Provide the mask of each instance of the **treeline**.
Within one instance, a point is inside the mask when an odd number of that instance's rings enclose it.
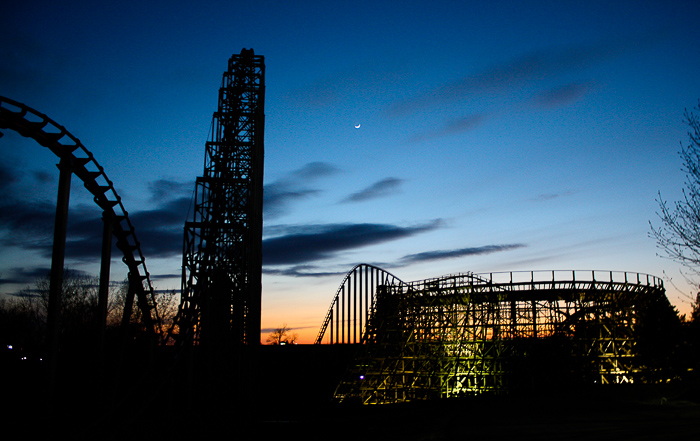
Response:
[[[47,276],[36,281],[33,287],[28,287],[15,294],[0,299],[0,342],[5,350],[11,345],[15,353],[21,352],[30,357],[38,357],[43,352],[47,335],[47,323],[49,300],[49,277]],[[75,270],[65,270],[62,291],[59,343],[63,351],[90,348],[102,343],[102,326],[98,306],[99,278]],[[107,343],[115,339],[121,326],[128,288],[128,281],[112,284],[109,289],[107,315],[105,326]],[[157,294],[158,310],[166,325],[174,319],[178,306],[178,298],[174,290]],[[140,310],[135,307],[129,322],[140,325]]]

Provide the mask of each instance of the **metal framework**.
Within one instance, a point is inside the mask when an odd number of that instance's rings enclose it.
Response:
[[[262,229],[263,167],[264,155],[264,57],[254,55],[253,50],[243,49],[240,54],[231,56],[219,92],[218,109],[214,114],[211,129],[211,138],[206,144],[203,176],[196,179],[194,219],[185,224],[182,283],[182,297],[178,320],[180,336],[186,336],[189,344],[228,347],[239,344],[252,345],[259,344],[261,307]]]
[[[110,234],[116,238],[116,244],[123,254],[122,260],[128,268],[129,292],[124,310],[123,324],[128,324],[131,317],[132,307],[135,297],[142,314],[142,320],[151,334],[160,332],[160,319],[157,311],[154,291],[136,233],[125,208],[111,181],[93,155],[77,138],[60,125],[45,115],[19,102],[0,96],[0,128],[13,130],[25,137],[32,138],[39,144],[51,150],[61,161],[59,168],[70,184],[70,174],[77,176],[92,195],[97,206],[103,210],[103,218],[106,224],[103,251],[111,246]],[[104,267],[109,265],[109,250],[103,257],[103,271],[106,275],[101,282],[105,288],[109,278],[109,270]],[[59,252],[60,260],[59,271],[63,270],[63,253]],[[65,224],[62,231],[56,233],[65,235]],[[65,190],[69,192],[69,184]],[[63,199],[68,200],[66,194]]]
[[[454,275],[408,283],[381,283],[397,279],[381,279],[372,289],[374,301],[365,305],[368,314],[362,334],[359,353],[346,378],[337,388],[335,398],[340,401],[351,400],[367,404],[380,404],[452,397],[485,393],[504,393],[522,386],[523,375],[529,375],[527,382],[542,381],[534,387],[547,387],[553,375],[568,375],[567,380],[606,384],[634,382],[644,377],[645,370],[638,351],[638,331],[651,305],[659,305],[659,299],[667,301],[662,281],[654,276],[622,272],[570,271]],[[356,309],[340,309],[341,304],[353,305],[357,300],[338,301],[343,296],[337,294],[327,315],[346,325],[355,322]],[[347,293],[351,286],[362,286],[356,274],[371,267],[361,265],[352,269],[338,291]],[[350,332],[347,338],[331,337],[329,343],[354,343],[355,334]],[[366,297],[368,292],[361,289],[351,297]],[[318,344],[324,340],[325,325],[317,339]]]

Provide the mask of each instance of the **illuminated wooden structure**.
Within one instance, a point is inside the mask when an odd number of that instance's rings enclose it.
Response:
[[[373,298],[367,307],[357,358],[336,391],[338,401],[354,400],[369,405],[454,397],[487,393],[505,393],[524,387],[546,388],[554,376],[584,384],[608,384],[631,383],[645,378],[645,368],[639,350],[639,331],[644,325],[652,305],[669,307],[661,279],[651,276],[634,273],[566,271],[454,275],[408,283],[385,277],[370,292],[365,292],[360,276],[375,267],[361,265],[350,271],[333,302],[326,321],[346,330],[326,336],[322,328],[316,343],[346,344],[355,343],[358,312],[348,305],[355,305],[354,297]],[[353,299],[342,300],[343,292],[352,292]]]

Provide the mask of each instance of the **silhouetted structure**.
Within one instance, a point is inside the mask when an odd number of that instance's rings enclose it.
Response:
[[[333,301],[316,343],[328,342],[334,344],[362,343],[346,378],[337,388],[335,399],[357,401],[366,404],[380,404],[532,389],[546,390],[563,386],[630,383],[649,380],[656,374],[645,355],[657,353],[659,348],[650,346],[648,336],[655,333],[659,314],[671,309],[661,280],[653,276],[622,272],[564,271],[453,275],[407,283],[378,268],[359,264],[346,276]],[[655,344],[668,345],[661,337]]]
[[[197,178],[194,208],[194,219],[185,224],[182,284],[182,298],[178,320],[179,332],[188,344],[202,347],[213,353],[227,352],[242,345],[258,345],[260,338],[262,249],[262,213],[264,146],[264,57],[254,55],[253,50],[243,49],[240,54],[231,57],[219,91],[218,110],[214,113],[210,139],[206,144],[205,160],[203,176]]]
[[[112,237],[116,238],[116,244],[123,254],[123,261],[128,267],[129,288],[124,310],[122,323],[126,329],[132,317],[134,299],[137,299],[142,321],[151,337],[160,331],[160,319],[157,312],[154,292],[136,234],[119,195],[102,167],[82,143],[62,126],[43,114],[23,104],[0,96],[0,128],[13,130],[25,137],[31,138],[54,153],[60,160],[58,167],[60,171],[51,270],[51,282],[48,318],[48,351],[53,364],[60,346],[58,341],[66,234],[71,177],[76,175],[92,195],[95,203],[103,212],[104,225],[102,245],[99,304],[101,319],[100,332],[104,333],[107,310],[107,301],[110,271]]]

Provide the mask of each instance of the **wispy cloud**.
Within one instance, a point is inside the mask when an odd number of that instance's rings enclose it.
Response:
[[[305,165],[291,174],[292,178],[297,179],[309,179],[313,180],[332,175],[338,172],[338,169],[334,166],[328,163],[322,162],[312,162]]]
[[[591,89],[591,85],[585,84],[571,83],[566,85],[540,92],[535,98],[535,102],[538,106],[547,108],[563,106],[571,103],[577,100],[587,93]]]
[[[287,234],[278,237],[268,238],[263,241],[263,261],[265,265],[297,265],[334,257],[340,252],[409,237],[439,228],[443,224],[439,219],[425,224],[408,227],[385,224],[336,224],[289,227]]]
[[[13,185],[18,181],[18,177],[14,171],[8,167],[0,163],[0,190],[4,190],[8,187]]]
[[[342,200],[343,203],[354,202],[359,202],[384,197],[398,192],[403,180],[399,178],[389,177],[376,182],[368,187],[353,194]]]
[[[55,205],[48,202],[22,201],[6,197],[0,204],[0,232],[4,233],[0,239],[0,243],[6,246],[17,246],[25,248],[35,248],[50,244],[53,223],[55,216]]]
[[[132,213],[130,217],[145,256],[150,257],[167,257],[180,256],[182,252],[183,228],[192,203],[190,195],[167,201],[150,210]]]
[[[174,181],[158,180],[148,186],[151,192],[150,200],[154,201],[152,210],[131,211],[129,217],[146,257],[167,257],[180,255],[182,251],[183,228],[191,202],[191,186]],[[53,225],[55,216],[55,202],[20,200],[7,196],[0,204],[0,245],[36,251],[46,258],[50,258],[52,250]],[[93,259],[100,254],[102,231],[103,227],[100,210],[93,206],[85,205],[78,205],[70,208],[66,247],[66,259],[78,260]],[[4,180],[0,172],[0,181]]]
[[[449,120],[442,126],[434,130],[419,133],[410,138],[408,142],[418,142],[450,135],[466,132],[474,129],[480,125],[486,118],[486,114],[476,114]]]
[[[191,182],[177,181],[169,179],[160,179],[148,183],[148,190],[150,194],[150,201],[159,202],[165,200],[169,200],[175,198],[179,198],[189,193],[192,193],[194,189],[194,184]]]
[[[559,79],[563,74],[573,71],[580,71],[618,56],[623,53],[642,48],[655,43],[665,36],[664,32],[655,31],[646,35],[639,35],[632,38],[600,41],[585,45],[543,49],[527,53],[500,64],[495,65],[445,84],[433,88],[392,104],[385,111],[388,116],[400,116],[423,111],[438,105],[467,99],[485,94],[490,94],[508,91],[545,80]],[[568,95],[569,99],[585,91],[581,86],[577,88],[570,86],[562,89],[550,96],[550,100],[563,99]]]
[[[437,250],[406,255],[395,261],[387,262],[365,262],[385,269],[405,267],[412,264],[465,257],[482,255],[500,252],[505,252],[528,246],[525,244],[503,244],[499,245],[487,245],[479,247],[470,247],[457,249],[443,250]],[[313,258],[305,260],[302,255],[298,257],[306,262],[287,267],[281,266],[279,267],[268,265],[264,267],[264,273],[270,275],[280,275],[300,278],[301,277],[317,278],[324,277],[341,277],[345,275],[352,265],[336,269],[330,269],[326,266],[322,266],[307,262],[322,260]],[[359,243],[358,246],[364,246]]]
[[[393,67],[389,64],[360,63],[347,69],[330,73],[310,83],[290,92],[286,96],[287,101],[301,107],[323,107],[336,104],[350,96],[355,97],[359,94],[369,95],[377,92],[382,93],[390,84],[394,84],[404,73],[404,67]]]
[[[291,331],[295,331],[305,329],[316,329],[318,328],[317,324],[312,326],[300,326],[289,328],[287,328]],[[268,334],[274,332],[279,328],[276,327],[274,328],[262,328],[260,332],[262,333],[260,334]]]
[[[335,271],[321,270],[318,266],[310,265],[296,265],[291,267],[277,268],[263,267],[263,273],[269,275],[277,275],[295,277],[308,277],[312,278],[327,277],[342,277],[347,273],[347,269]]]
[[[551,200],[572,195],[576,193],[576,191],[570,190],[560,192],[556,193],[555,192],[549,193],[543,193],[536,196],[530,199],[531,201],[538,202],[542,202]]]
[[[12,267],[6,270],[6,274],[2,274],[0,277],[0,286],[7,285],[24,285],[29,287],[38,280],[47,277],[50,273],[50,268],[48,267],[38,266],[40,267]]]
[[[187,185],[177,181],[158,180],[150,183],[148,187],[151,194],[149,200],[154,201],[150,210],[130,211],[129,216],[130,221],[134,228],[142,250],[146,258],[162,258],[178,256],[182,255],[183,228],[192,204],[192,184]],[[66,248],[67,257],[74,259],[89,259],[99,256],[101,243],[102,223],[100,216],[92,207],[82,207],[81,213],[71,214],[77,221],[70,223]]]
[[[304,199],[321,192],[320,189],[309,187],[310,184],[322,178],[338,173],[338,169],[330,164],[322,162],[312,162],[293,172],[283,178],[266,185],[264,189],[264,200],[263,207],[265,219],[269,220],[280,217],[286,213],[291,203],[298,200]]]
[[[32,174],[36,182],[42,183],[45,184],[50,183],[55,181],[55,176],[45,171],[33,171]]]
[[[525,244],[506,244],[504,245],[489,245],[477,247],[471,247],[456,249],[430,251],[406,255],[400,259],[400,263],[405,264],[409,264],[462,257],[489,254],[498,252],[509,251],[515,249],[522,248],[526,246]]]
[[[492,93],[521,86],[528,82],[550,78],[567,71],[578,68],[583,68],[595,62],[608,58],[614,50],[603,45],[594,45],[586,47],[574,47],[558,50],[547,50],[530,53],[506,63],[494,66],[476,74],[467,76],[424,93],[394,104],[387,111],[389,115],[401,115],[420,111],[438,104],[463,99],[475,94]]]

